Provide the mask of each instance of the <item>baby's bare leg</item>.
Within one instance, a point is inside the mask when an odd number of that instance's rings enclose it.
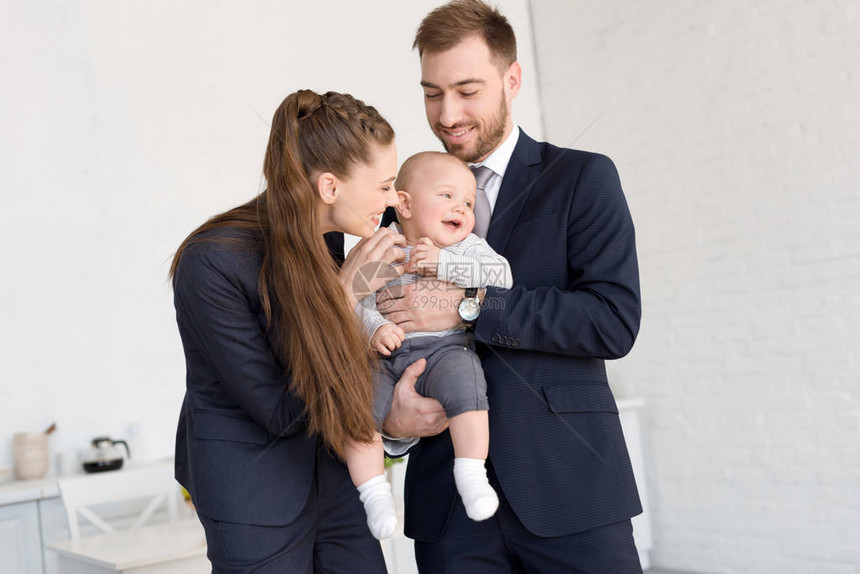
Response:
[[[486,472],[485,463],[488,453],[489,440],[488,411],[466,411],[449,419],[449,427],[455,452],[454,471],[455,482],[468,516],[477,521],[486,519],[494,514],[498,506],[498,496],[489,484]]]
[[[359,486],[369,480],[377,476],[384,474],[384,453],[382,439],[380,433],[374,433],[373,443],[362,443],[352,442],[347,446],[345,455],[347,464],[351,478],[355,486]]]
[[[364,506],[370,531],[379,540],[393,535],[397,525],[396,510],[392,492],[384,473],[384,453],[381,436],[376,432],[373,442],[368,444],[360,443],[351,443],[347,448],[345,454],[350,475],[360,494],[360,499]]]
[[[449,419],[449,428],[454,448],[455,457],[459,458],[486,459],[488,455],[489,440],[488,411],[468,411],[455,416]]]

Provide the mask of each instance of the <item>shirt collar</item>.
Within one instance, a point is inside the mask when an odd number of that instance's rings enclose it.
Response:
[[[502,144],[498,146],[494,152],[485,160],[479,163],[469,163],[470,167],[485,166],[492,170],[496,174],[503,178],[512,155],[518,141],[520,130],[518,126],[514,125],[514,127],[509,135]]]

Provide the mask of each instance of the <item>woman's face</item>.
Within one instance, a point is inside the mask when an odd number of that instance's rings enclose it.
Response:
[[[367,237],[373,234],[387,206],[397,205],[398,199],[393,183],[396,175],[397,161],[395,144],[384,147],[378,147],[369,164],[358,164],[348,179],[337,179],[334,184],[329,213],[330,222],[335,231],[339,231],[362,237]]]

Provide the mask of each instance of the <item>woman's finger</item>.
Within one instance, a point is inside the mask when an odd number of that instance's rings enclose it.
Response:
[[[405,245],[405,237],[395,232],[389,228],[380,228],[374,234],[359,241],[351,251],[347,259],[353,258],[365,261],[374,260],[380,260],[385,252],[394,246]]]

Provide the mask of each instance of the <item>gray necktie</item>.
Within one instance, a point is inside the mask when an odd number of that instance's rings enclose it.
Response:
[[[491,216],[490,205],[485,190],[485,188],[490,178],[494,173],[490,168],[483,166],[470,168],[476,179],[476,200],[474,208],[475,220],[475,224],[473,232],[480,237],[485,238],[486,236]]]

